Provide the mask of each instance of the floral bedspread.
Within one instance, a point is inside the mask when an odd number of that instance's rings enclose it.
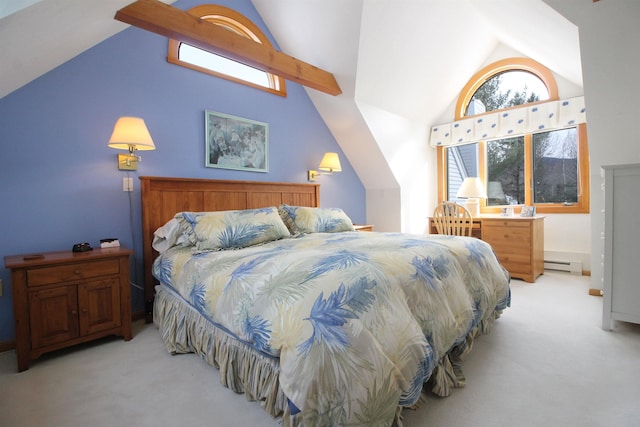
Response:
[[[499,264],[490,246],[475,238],[391,233],[342,232],[310,234],[237,250],[216,251],[192,254],[192,247],[174,247],[160,255],[154,263],[154,275],[164,284],[170,286],[214,324],[268,357],[279,358],[280,384],[289,402],[290,412],[306,425],[392,425],[398,406],[410,406],[418,400],[424,382],[429,379],[440,360],[482,322],[491,319],[510,304],[509,275]]]

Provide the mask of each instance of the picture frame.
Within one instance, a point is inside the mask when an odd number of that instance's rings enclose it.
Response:
[[[534,217],[536,214],[536,207],[534,206],[523,206],[521,209],[520,217]]]
[[[513,217],[514,215],[514,209],[511,207],[504,207],[500,209],[500,216],[503,217]]]
[[[234,116],[205,109],[205,166],[215,168],[242,170],[254,172],[269,172],[268,155],[269,125],[266,123]]]

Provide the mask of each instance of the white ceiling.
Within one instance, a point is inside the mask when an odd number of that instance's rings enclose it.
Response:
[[[0,19],[5,17],[20,10],[28,7],[35,3],[42,1],[43,0],[4,0],[0,5]]]
[[[461,89],[472,75],[500,52],[515,52],[543,63],[558,76],[577,87],[582,87],[578,30],[574,25],[541,0],[251,0],[283,52],[334,73],[344,93],[335,97],[307,89],[309,95],[358,174],[366,188],[384,188],[394,181],[402,185],[401,168],[392,160],[398,153],[391,135],[379,135],[386,117],[391,128],[403,123],[426,132],[430,126],[443,121]],[[0,23],[0,52],[3,62],[0,72],[0,98],[4,96],[126,27],[113,19],[115,12],[132,0],[3,0]],[[13,13],[19,3],[29,6]],[[163,0],[171,5],[176,0]],[[39,52],[25,56],[24,52]]]

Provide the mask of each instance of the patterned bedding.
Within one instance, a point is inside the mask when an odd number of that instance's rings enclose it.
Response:
[[[159,255],[154,264],[154,275],[165,286],[169,287],[213,325],[265,357],[276,360],[279,365],[278,381],[288,405],[286,425],[391,425],[398,417],[398,408],[410,406],[418,401],[424,383],[431,378],[438,394],[447,395],[450,387],[462,384],[464,380],[458,366],[461,354],[469,350],[473,337],[482,332],[510,304],[509,275],[498,262],[490,246],[475,238],[391,233],[340,232],[307,234],[234,250],[196,252],[193,247],[173,247]]]

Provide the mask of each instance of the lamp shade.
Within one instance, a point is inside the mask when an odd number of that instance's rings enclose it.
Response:
[[[113,131],[107,147],[118,149],[129,150],[131,146],[138,150],[154,150],[155,146],[149,132],[143,119],[135,117],[120,117],[117,121],[114,127]]]
[[[457,198],[487,198],[486,192],[483,185],[481,181],[478,177],[466,177],[463,182],[457,193]]]
[[[323,157],[318,168],[323,171],[338,172],[342,172],[340,161],[337,153],[333,152],[326,152]]]
[[[502,202],[506,201],[506,198],[501,182],[497,181],[489,181],[487,185],[487,190],[488,198],[495,201]]]

